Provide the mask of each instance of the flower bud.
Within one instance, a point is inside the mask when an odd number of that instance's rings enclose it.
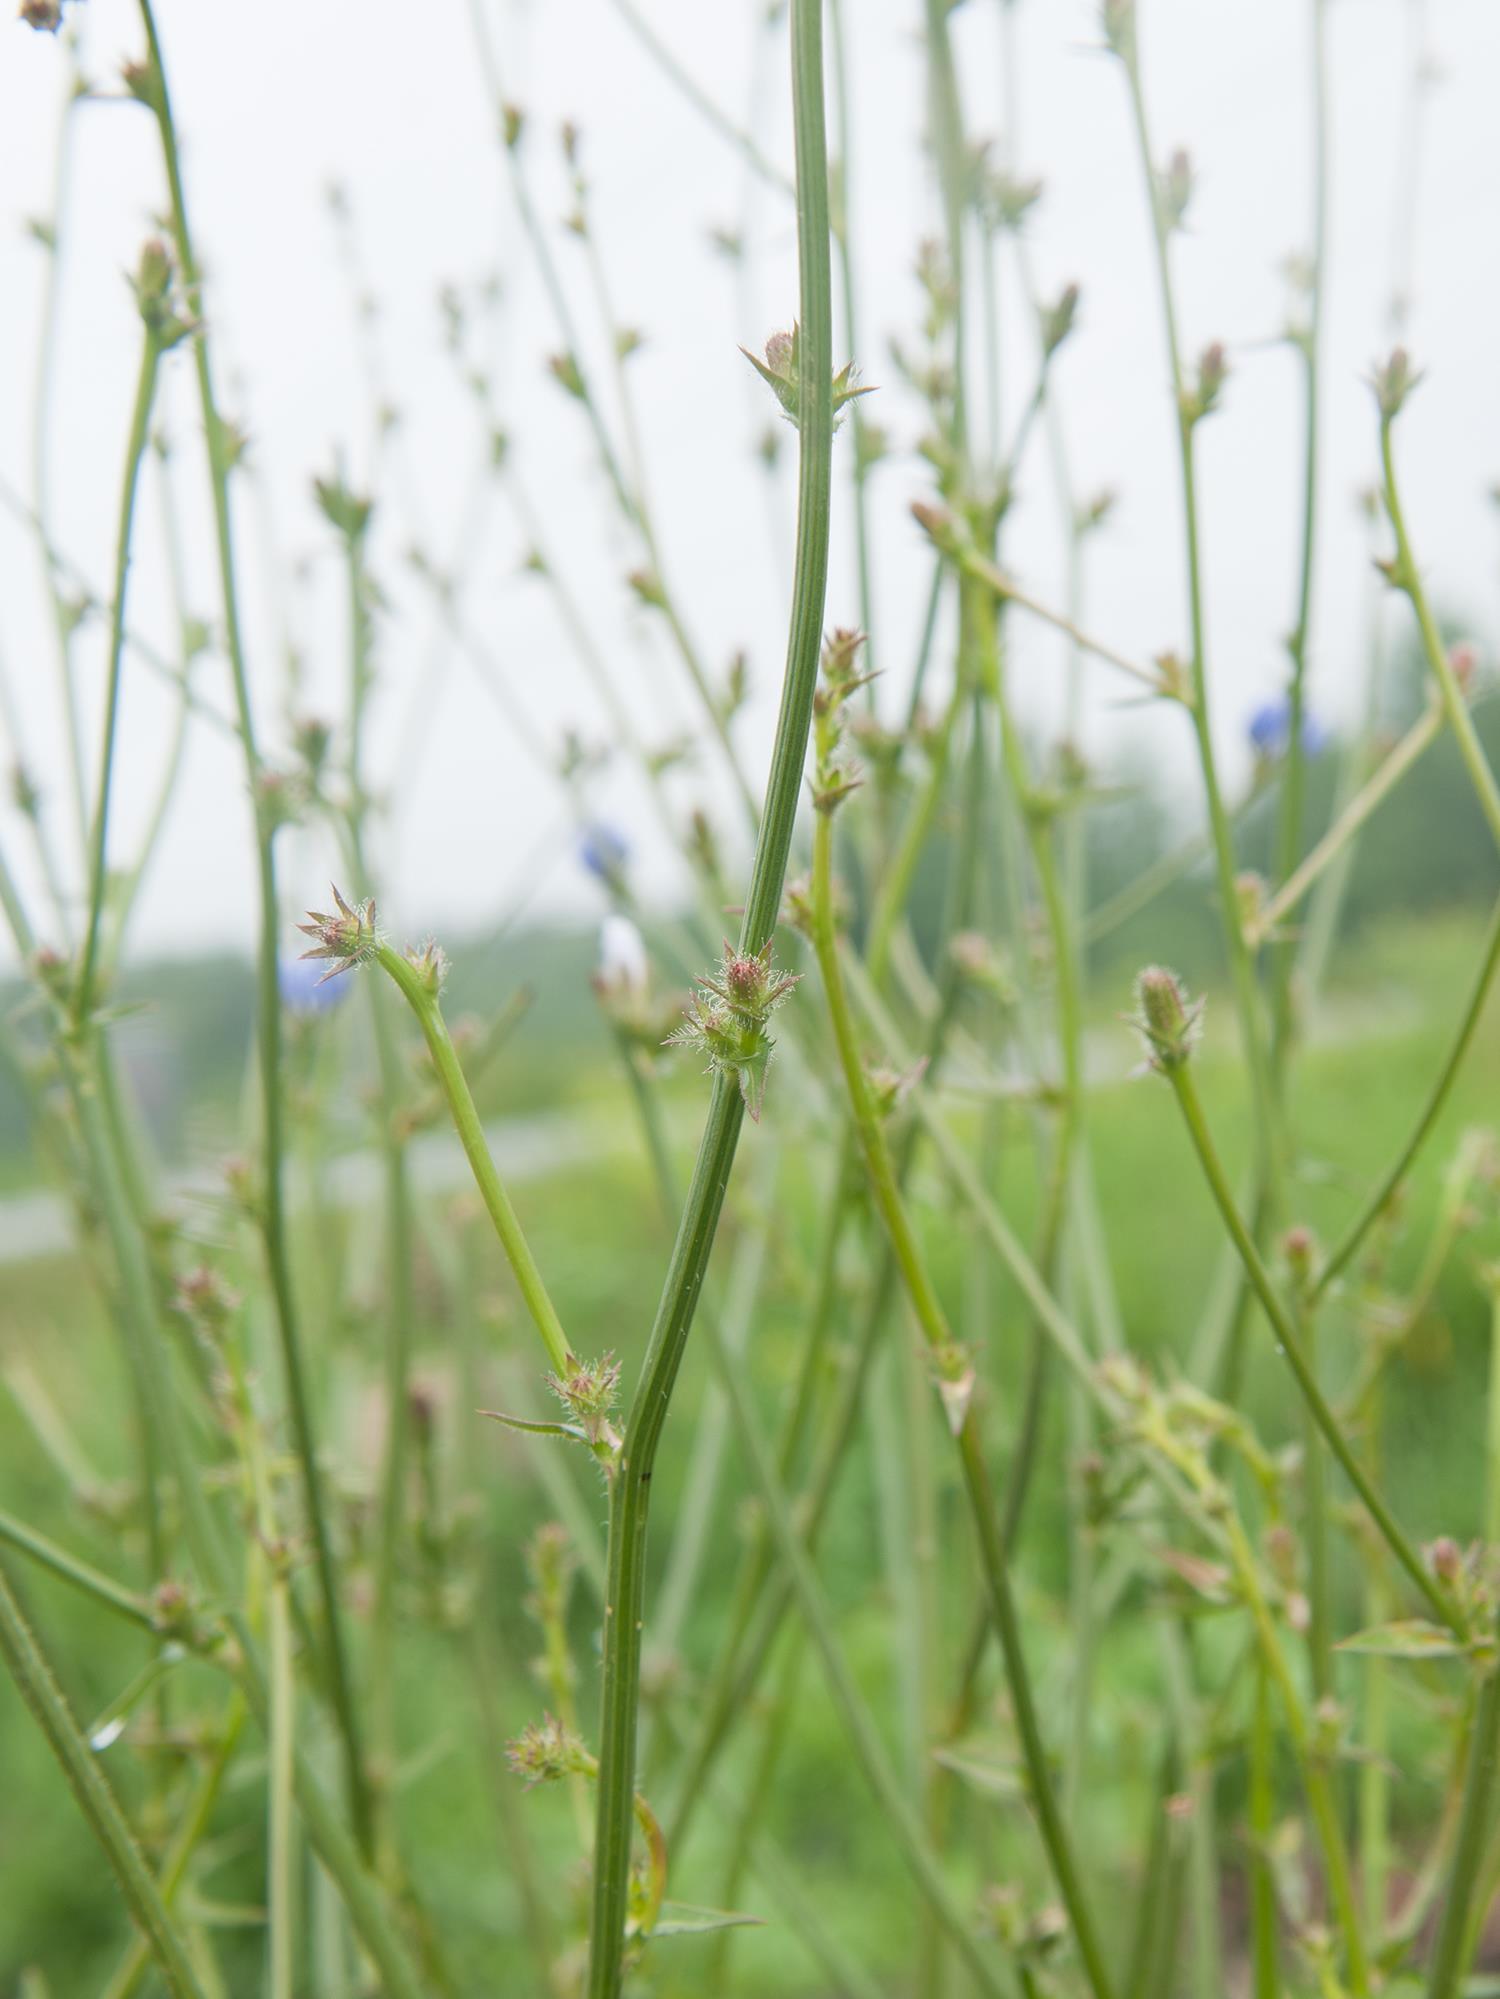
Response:
[[[1157,197],[1163,227],[1169,230],[1180,228],[1194,190],[1195,177],[1190,158],[1185,150],[1177,149],[1170,157],[1166,166],[1157,176]]]
[[[528,1788],[541,1783],[555,1782],[570,1776],[591,1774],[595,1764],[579,1737],[549,1713],[541,1723],[530,1723],[505,1747],[510,1768],[525,1780]]]
[[[1229,371],[1225,350],[1221,342],[1213,342],[1202,351],[1198,362],[1196,383],[1192,389],[1184,391],[1183,404],[1184,415],[1189,423],[1197,423],[1216,407]]]
[[[1458,1544],[1452,1537],[1442,1536],[1432,1542],[1425,1550],[1428,1565],[1436,1579],[1452,1590],[1463,1576],[1463,1556]]]
[[[569,395],[580,401],[586,400],[586,389],[581,370],[575,356],[570,353],[560,353],[548,357],[548,367],[553,376]]]
[[[963,538],[960,523],[948,509],[922,501],[914,501],[911,505],[911,513],[940,553],[955,556],[961,553]]]
[[[1282,1238],[1282,1253],[1295,1287],[1300,1293],[1310,1290],[1319,1262],[1319,1251],[1317,1238],[1313,1231],[1304,1225],[1296,1225],[1288,1230]]]
[[[1407,398],[1421,380],[1421,373],[1413,371],[1409,354],[1405,348],[1397,346],[1383,364],[1377,364],[1371,379],[1382,420],[1388,423],[1398,414]]]
[[[325,518],[350,545],[358,544],[365,536],[373,511],[373,502],[354,493],[337,474],[328,480],[315,479],[313,483],[316,500]]]
[[[1075,323],[1080,294],[1077,283],[1069,283],[1052,305],[1042,307],[1039,314],[1039,327],[1043,358],[1049,359],[1067,338]]]
[[[1148,1043],[1148,1066],[1167,1073],[1183,1066],[1189,1058],[1199,1030],[1203,1001],[1188,1002],[1177,976],[1165,967],[1151,966],[1138,973],[1135,989],[1136,1009],[1134,1021]]]
[[[1135,45],[1135,0],[1102,0],[1102,27],[1107,47],[1114,53],[1126,59],[1133,57]]]
[[[450,966],[447,954],[435,940],[428,938],[420,948],[409,948],[404,954],[406,962],[416,974],[425,992],[432,998],[438,997],[446,980]]]
[[[318,940],[315,946],[302,954],[305,959],[326,959],[332,961],[323,978],[330,979],[365,962],[372,956],[380,941],[375,921],[375,903],[373,897],[355,905],[347,903],[335,885],[332,890],[337,913],[308,912],[312,921],[297,926],[302,933]]]

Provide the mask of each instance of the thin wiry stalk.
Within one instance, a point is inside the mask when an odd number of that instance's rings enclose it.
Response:
[[[1321,1392],[1289,1315],[1281,1301],[1239,1211],[1220,1162],[1187,1064],[1169,1069],[1169,1079],[1209,1189],[1273,1333],[1318,1428],[1398,1562],[1439,1620],[1462,1637],[1467,1636],[1461,1614],[1438,1586],[1353,1453],[1336,1416]]]
[[[1448,1053],[1408,1137],[1381,1181],[1332,1249],[1316,1276],[1312,1295],[1315,1303],[1348,1265],[1412,1169],[1419,1152],[1447,1104],[1476,1029],[1481,1021],[1500,960],[1500,902],[1491,917],[1484,950],[1469,995]]]
[[[88,906],[80,966],[72,1004],[74,1026],[81,1027],[91,1015],[100,943],[100,927],[108,883],[108,833],[125,637],[125,598],[131,562],[139,474],[146,449],[162,349],[156,333],[148,325],[145,335],[127,447],[119,514],[104,712],[91,834]]]
[[[27,1707],[42,1730],[114,1874],[133,1917],[140,1926],[174,1999],[204,1999],[182,1940],[95,1755],[74,1718],[49,1663],[18,1604],[4,1571],[0,1568],[0,1652]]]
[[[1032,1802],[1090,1986],[1097,1999],[1109,1999],[1112,1989],[1070,1838],[1059,1813],[1036,1713],[988,1474],[971,1401],[955,1434],[967,1496],[980,1548],[981,1564],[1002,1650]],[[833,920],[830,814],[820,813],[815,833],[814,887],[814,943],[854,1119],[865,1160],[872,1194],[888,1234],[911,1305],[938,1366],[958,1354],[956,1345],[906,1214],[883,1131],[873,1105],[844,989]]]
[[[1398,489],[1394,457],[1392,413],[1382,415],[1380,438],[1384,503],[1397,547],[1392,581],[1407,595],[1413,609],[1424,654],[1477,799],[1494,838],[1500,846],[1500,790],[1476,730],[1465,694],[1436,624],[1410,541]]]
[[[257,742],[240,617],[231,505],[232,442],[215,393],[209,335],[205,329],[192,341],[208,457],[224,628],[234,690],[237,722],[255,816],[259,927],[256,958],[257,1032],[263,1149],[261,1223],[299,1469],[323,1613],[329,1689],[343,1751],[345,1781],[360,1847],[368,1854],[373,1840],[373,1818],[328,1516],[329,1512],[292,1278],[284,1189],[284,1126],[281,1009],[278,970],[279,910],[273,849],[274,826],[261,792],[263,768]],[[139,0],[150,56],[148,90],[159,134],[170,199],[171,225],[189,313],[200,322],[204,317],[202,282],[189,220],[176,127],[152,0]]]
[[[1248,933],[1253,947],[1259,945],[1295,910],[1330,865],[1343,854],[1377,808],[1443,731],[1444,717],[1440,704],[1434,704],[1413,724],[1348,801],[1323,836],[1256,915]]]
[[[1151,144],[1133,13],[1122,51],[1142,171],[1146,182],[1172,387],[1182,496],[1187,575],[1192,699],[1190,709],[1213,847],[1221,923],[1224,929],[1245,1061],[1250,1075],[1258,1155],[1263,1172],[1271,1172],[1277,1151],[1267,1044],[1236,884],[1236,863],[1232,827],[1220,784],[1210,718],[1208,660],[1196,464],[1195,423],[1183,358],[1171,269],[1168,226],[1157,187],[1157,165]]]
[[[409,961],[384,943],[374,951],[374,962],[392,979],[414,1012],[423,1033],[448,1109],[486,1208],[556,1376],[562,1378],[570,1371],[571,1349],[552,1300],[495,1167],[474,1101],[446,1026],[436,994]]]
[[[1306,685],[1316,571],[1319,476],[1321,356],[1329,199],[1326,0],[1311,0],[1313,134],[1313,242],[1310,268],[1307,323],[1296,341],[1304,364],[1305,399],[1301,539],[1296,617],[1287,645],[1291,662],[1287,693],[1288,720],[1275,848],[1275,879],[1285,881],[1293,871],[1301,845],[1306,785]],[[1297,952],[1290,942],[1278,948],[1272,965],[1271,998],[1272,1026],[1271,1070],[1278,1092],[1284,1091],[1293,1034],[1293,974]]]
[[[612,1496],[588,1999],[617,1999],[622,1980],[639,1687],[647,1512],[654,1461],[714,1238],[743,1118],[743,1102],[735,1077],[718,1076],[666,1283],[626,1426]],[[742,947],[757,951],[775,932],[805,758],[820,651],[829,544],[832,437],[832,321],[827,164],[823,97],[821,0],[792,0],[791,29],[800,290],[801,366],[798,537],[787,668],[767,790],[741,932]]]

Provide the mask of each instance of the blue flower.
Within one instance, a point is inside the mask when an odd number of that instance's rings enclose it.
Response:
[[[1261,704],[1251,715],[1247,728],[1250,743],[1258,757],[1274,761],[1286,753],[1290,731],[1291,706],[1289,697],[1283,694]],[[1327,749],[1331,740],[1330,732],[1314,714],[1304,709],[1302,720],[1302,746],[1305,757],[1317,757]]]
[[[299,957],[281,959],[278,966],[278,985],[282,1004],[287,1011],[295,1015],[310,1017],[329,1011],[343,1002],[353,983],[348,979],[326,979],[324,967]]]
[[[584,868],[602,882],[609,883],[621,873],[630,855],[630,844],[621,832],[607,822],[596,821],[585,827],[579,841],[578,856]]]

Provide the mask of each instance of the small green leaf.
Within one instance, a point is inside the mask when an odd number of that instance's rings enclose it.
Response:
[[[1010,1800],[1023,1796],[1023,1786],[1019,1772],[1014,1764],[1002,1761],[992,1755],[965,1753],[950,1749],[933,1751],[933,1760],[970,1784],[985,1796]]]
[[[698,1908],[690,1905],[668,1901],[663,1903],[661,1913],[650,1933],[653,1940],[676,1935],[696,1935],[740,1927],[763,1926],[764,1918],[748,1913]]]
[[[494,1410],[480,1410],[479,1413],[512,1429],[524,1433],[559,1437],[587,1443],[588,1439],[583,1430],[576,1425],[551,1421],[536,1421],[524,1419]]]
[[[1453,1633],[1440,1626],[1421,1619],[1403,1619],[1373,1627],[1340,1642],[1336,1650],[1415,1660],[1460,1656],[1465,1649]]]
[[[773,1046],[769,1037],[762,1033],[756,1037],[757,1045],[737,1062],[738,1077],[745,1106],[752,1121],[759,1122],[763,1109],[767,1077]]]

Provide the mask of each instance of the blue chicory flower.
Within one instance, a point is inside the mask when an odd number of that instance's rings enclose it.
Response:
[[[313,1017],[329,1011],[343,1002],[352,984],[350,978],[325,978],[325,967],[315,962],[309,962],[300,957],[280,959],[278,966],[278,986],[283,1007],[294,1015]]]
[[[586,826],[579,840],[578,857],[584,868],[601,881],[608,883],[619,874],[628,860],[630,852],[629,842],[619,830],[605,821],[596,821]]]
[[[1286,753],[1290,731],[1291,704],[1288,696],[1283,694],[1263,703],[1252,713],[1247,728],[1249,740],[1257,755],[1268,760],[1275,760]],[[1302,744],[1306,757],[1318,757],[1328,748],[1331,739],[1329,731],[1314,713],[1304,709],[1302,720]]]

